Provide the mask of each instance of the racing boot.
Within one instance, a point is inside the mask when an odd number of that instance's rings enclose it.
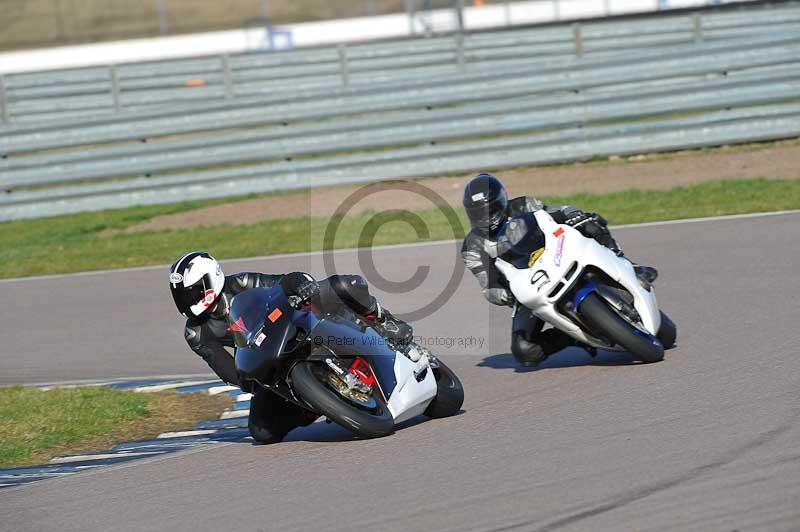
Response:
[[[380,325],[387,338],[401,345],[408,345],[413,339],[413,329],[409,324],[393,316],[388,310],[384,308],[376,301],[375,304],[375,310],[370,314],[365,316],[366,319],[373,321]]]
[[[542,363],[551,355],[568,347],[577,345],[577,341],[568,335],[556,329],[548,329],[531,337],[523,331],[514,331],[512,334],[511,352],[517,362],[524,367],[535,367]]]

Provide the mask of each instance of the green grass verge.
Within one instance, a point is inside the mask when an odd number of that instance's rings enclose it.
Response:
[[[184,394],[170,393],[148,394],[117,390],[105,387],[58,388],[47,391],[32,388],[15,386],[0,389],[0,467],[12,467],[44,462],[57,455],[73,452],[105,449],[119,442],[151,437],[167,430],[185,428],[201,421],[214,418],[228,405],[228,401],[203,394]]]
[[[124,229],[157,215],[185,211],[211,202],[196,202],[159,206],[152,206],[2,223],[0,227],[0,276],[5,278],[168,263],[187,250],[206,249],[220,258],[230,258],[317,250],[321,249],[329,219],[309,218],[270,220],[250,225],[216,225],[211,227],[100,235],[106,229]],[[550,205],[572,204],[601,213],[613,224],[619,224],[742,213],[761,212],[800,208],[800,180],[757,180],[716,181],[664,191],[646,191],[634,190],[601,195],[585,194],[542,198]],[[419,237],[409,224],[397,221],[382,225],[371,240],[364,237],[364,228],[375,222],[376,213],[371,212],[345,217],[332,245],[338,248],[454,238],[454,233],[447,219],[437,209],[415,212],[422,221],[425,229]],[[463,228],[467,225],[462,209],[456,210]],[[382,213],[384,221],[392,218]]]

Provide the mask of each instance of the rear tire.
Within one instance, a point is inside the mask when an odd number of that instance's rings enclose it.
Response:
[[[436,379],[437,385],[437,394],[433,400],[428,406],[423,414],[432,418],[442,418],[452,416],[459,412],[464,400],[464,393],[462,385],[457,376],[437,357],[436,361],[439,367],[432,370]]]
[[[579,306],[579,313],[591,327],[613,342],[623,347],[634,356],[647,363],[658,362],[664,358],[664,348],[658,338],[643,331],[638,330],[619,315],[599,296],[595,293],[590,293]]]
[[[392,433],[394,429],[394,419],[386,404],[378,393],[371,394],[377,405],[375,413],[366,411],[347,403],[345,399],[330,389],[314,375],[309,362],[300,362],[291,370],[291,376],[294,388],[301,398],[317,411],[326,416],[331,420],[362,437],[371,438],[383,437]]]
[[[662,310],[661,315],[661,324],[656,336],[663,345],[664,349],[669,349],[675,346],[677,335],[676,325]]]

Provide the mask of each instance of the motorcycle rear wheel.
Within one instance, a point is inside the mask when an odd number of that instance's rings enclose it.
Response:
[[[315,376],[312,366],[313,362],[300,362],[291,370],[291,376],[294,388],[301,398],[317,411],[331,420],[360,436],[367,438],[377,438],[391,434],[394,430],[394,419],[385,402],[378,393],[373,393],[371,397],[375,401],[375,406],[372,410],[360,409],[335,392]],[[330,371],[326,367],[323,371]]]
[[[595,293],[590,293],[580,305],[579,312],[588,325],[616,344],[622,346],[629,352],[644,362],[651,363],[663,360],[664,356],[664,348],[660,341],[653,335],[638,329],[618,314],[599,296]]]

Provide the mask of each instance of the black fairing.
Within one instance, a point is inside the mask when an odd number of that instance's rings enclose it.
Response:
[[[240,375],[247,379],[254,379],[264,382],[268,379],[278,360],[281,356],[288,341],[295,337],[296,331],[293,321],[294,309],[290,306],[282,288],[278,285],[268,288],[254,288],[241,293],[232,300],[229,318],[236,343],[235,364]]]
[[[342,317],[328,315],[318,321],[310,330],[309,337],[314,345],[323,345],[331,349],[341,358],[361,356],[369,363],[388,400],[397,383],[394,370],[396,351],[387,344],[387,340],[381,336],[373,329],[365,325],[359,325]]]
[[[232,301],[229,319],[236,343],[235,364],[241,377],[267,383],[273,382],[280,360],[298,356],[292,347],[298,344],[292,341],[297,337],[309,345],[326,346],[340,357],[346,358],[360,356],[368,362],[388,399],[396,385],[394,366],[396,354],[383,337],[365,324],[360,325],[344,317],[329,315],[320,315],[314,312],[294,310],[289,303],[282,286],[276,285],[269,288],[254,288],[238,294]],[[302,330],[306,334],[298,335],[298,330]],[[301,351],[307,356],[310,351]]]

